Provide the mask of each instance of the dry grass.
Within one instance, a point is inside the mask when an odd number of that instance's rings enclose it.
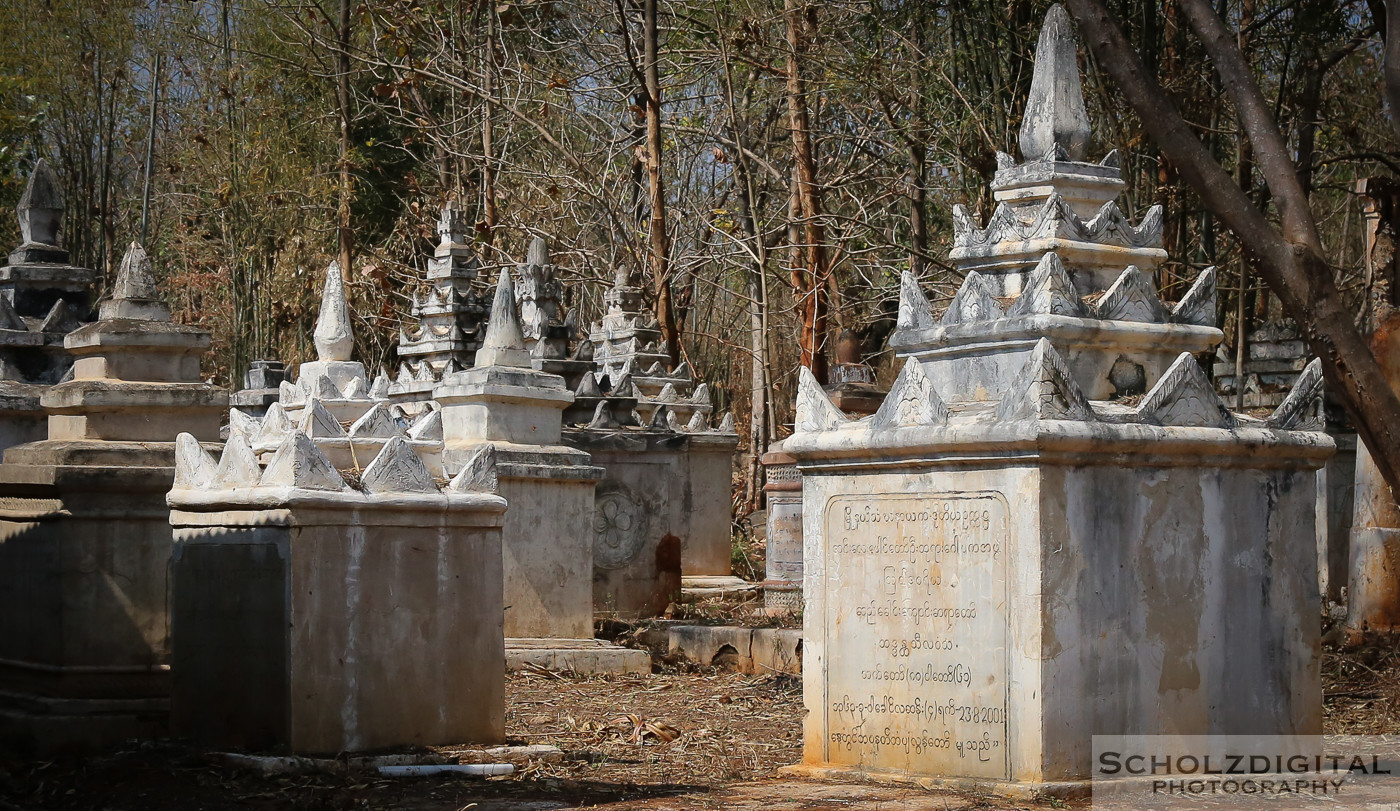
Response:
[[[1400,734],[1400,639],[1369,639],[1365,644],[1352,647],[1328,646],[1323,650],[1322,675],[1324,690],[1324,724],[1326,733],[1363,735]]]

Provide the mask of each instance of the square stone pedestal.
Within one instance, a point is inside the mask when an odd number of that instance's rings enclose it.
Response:
[[[157,737],[167,730],[170,680],[167,604],[171,538],[165,496],[172,478],[173,450],[170,443],[40,442],[8,449],[0,469],[0,635],[0,738],[20,749],[39,753],[104,745],[131,737]]]
[[[152,737],[166,728],[169,691],[168,570],[172,541],[164,495],[174,479],[175,435],[183,429],[204,440],[216,439],[228,394],[199,381],[199,357],[210,344],[207,332],[169,322],[168,310],[156,300],[144,253],[135,245],[124,258],[112,298],[102,304],[103,318],[66,334],[63,346],[74,356],[73,379],[47,389],[39,400],[48,417],[47,439],[7,448],[0,470],[0,727],[22,747],[42,751],[73,745],[103,745],[134,736]]]
[[[1229,429],[1063,421],[996,421],[978,405],[939,425],[849,423],[828,431],[796,434],[784,443],[801,468],[804,491],[804,756],[800,772],[828,776],[841,774],[1030,793],[1078,794],[1087,790],[1094,734],[1320,734],[1322,725],[1317,579],[1313,539],[1316,472],[1333,450],[1325,434],[1268,430],[1258,422]]]
[[[504,619],[508,667],[523,667],[527,662],[590,672],[625,672],[650,668],[647,652],[611,647],[610,660],[576,654],[602,645],[593,639],[593,540],[594,490],[604,470],[590,464],[589,454],[560,445],[562,412],[574,401],[561,377],[532,369],[523,346],[509,273],[503,270],[494,299],[491,324],[477,359],[483,366],[445,376],[433,395],[441,407],[443,434],[443,464],[446,474],[473,479],[479,488],[503,496],[509,505],[503,529]]]
[[[176,548],[171,562],[173,662],[172,729],[177,734],[208,746],[251,748],[285,747],[297,752],[326,753],[470,742],[499,743],[505,738],[500,531],[506,503],[492,495],[336,492],[264,487],[241,491],[176,491],[170,495]]]
[[[634,619],[660,616],[669,604],[681,599],[682,581],[688,584],[707,576],[721,578],[716,587],[747,585],[730,575],[730,497],[732,456],[737,440],[733,434],[707,433],[681,434],[665,431],[565,429],[562,441],[585,452],[606,472],[598,483],[593,518],[593,609],[601,615]]]
[[[445,449],[444,463],[449,475],[460,475],[463,468],[481,460],[474,453],[489,455],[493,488],[508,504],[502,532],[505,656],[507,669],[521,669],[528,665],[587,673],[651,672],[648,652],[623,648],[593,638],[592,556],[594,489],[603,470],[588,464],[588,454],[558,446],[544,448],[491,442],[463,460],[463,450]]]

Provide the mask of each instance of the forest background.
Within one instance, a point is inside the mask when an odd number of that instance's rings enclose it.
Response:
[[[823,375],[840,341],[890,377],[884,343],[895,322],[900,272],[912,267],[937,309],[962,281],[946,261],[955,202],[987,218],[997,150],[1012,152],[1030,79],[1035,39],[1049,3],[1029,0],[600,0],[480,2],[476,0],[0,0],[8,47],[0,51],[0,206],[13,207],[35,160],[44,156],[60,174],[68,205],[63,237],[75,263],[97,269],[105,288],[131,240],[145,243],[179,321],[203,325],[215,336],[204,370],[216,383],[236,386],[251,359],[308,360],[324,265],[341,260],[355,317],[358,358],[372,368],[396,369],[395,345],[433,247],[440,205],[456,199],[471,216],[485,284],[521,259],[531,238],[545,235],[581,326],[600,318],[602,294],[620,273],[643,287],[675,354],[712,385],[718,411],[734,410],[745,452],[786,434],[799,363]],[[1217,0],[1291,149],[1339,287],[1362,322],[1386,279],[1372,270],[1394,258],[1368,248],[1360,181],[1400,174],[1400,154],[1385,114],[1381,81],[1383,10],[1378,0]],[[1154,202],[1164,205],[1166,262],[1156,280],[1164,299],[1175,300],[1205,266],[1221,268],[1219,319],[1231,359],[1240,335],[1282,314],[1235,240],[1177,177],[1116,89],[1081,47],[1086,99],[1094,127],[1089,159],[1118,148],[1128,188],[1119,205],[1135,219]],[[1211,153],[1266,212],[1270,197],[1221,81],[1174,0],[1107,0],[1131,43]],[[739,506],[755,506],[760,496],[756,454],[748,454]],[[0,217],[0,245],[18,244],[17,223]]]

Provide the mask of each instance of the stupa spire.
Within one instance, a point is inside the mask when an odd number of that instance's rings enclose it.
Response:
[[[478,350],[475,365],[479,367],[491,366],[530,367],[530,356],[525,347],[523,334],[515,304],[514,284],[509,270],[502,268],[493,301],[487,329],[482,348]]]
[[[344,288],[341,269],[337,261],[333,261],[327,266],[322,302],[313,336],[319,361],[350,361],[353,349],[353,338],[349,310]]]
[[[122,260],[109,300],[102,303],[99,308],[99,317],[104,320],[119,318],[153,321],[169,321],[171,316],[169,308],[162,298],[156,284],[150,260],[143,247],[134,240],[129,246]]]
[[[527,264],[534,266],[544,266],[549,264],[549,253],[546,239],[542,236],[537,236],[532,241],[529,247],[527,255]]]
[[[55,246],[59,245],[59,233],[65,206],[57,177],[42,157],[36,164],[16,209],[21,230],[23,243]]]
[[[442,208],[437,226],[437,232],[443,245],[461,244],[467,241],[466,233],[467,229],[465,214],[460,205],[454,201],[447,201]]]
[[[154,278],[149,258],[143,247],[133,240],[124,256],[113,289],[113,298],[143,300],[159,299],[159,293]]]
[[[1057,144],[1064,152],[1063,160],[1079,161],[1085,157],[1090,135],[1090,124],[1085,107],[1077,58],[1077,42],[1070,18],[1061,5],[1055,4],[1048,11],[1037,43],[1031,86],[1019,136],[1019,143],[1023,158],[1032,161],[1050,157]]]

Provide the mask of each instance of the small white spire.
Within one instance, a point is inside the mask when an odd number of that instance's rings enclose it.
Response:
[[[529,368],[531,364],[529,352],[525,348],[523,334],[515,304],[514,282],[508,270],[502,269],[498,281],[483,346],[476,352],[475,367],[499,366]]]
[[[529,247],[527,255],[527,264],[534,266],[544,266],[549,264],[549,255],[547,241],[543,236],[537,236],[532,241]]]
[[[1019,137],[1023,159],[1032,161],[1050,157],[1057,145],[1064,150],[1066,160],[1081,161],[1087,149],[1090,135],[1090,124],[1084,103],[1077,59],[1077,42],[1070,18],[1061,5],[1055,4],[1048,10],[1037,44],[1031,85]]]
[[[161,298],[155,282],[151,264],[145,251],[139,243],[132,241],[125,253],[112,289],[111,298],[99,306],[99,319],[106,320],[120,318],[153,321],[169,321],[171,317],[170,309]]]
[[[327,266],[322,302],[313,336],[319,361],[350,361],[353,349],[353,338],[349,310],[344,288],[341,269],[337,261],[333,261]]]

